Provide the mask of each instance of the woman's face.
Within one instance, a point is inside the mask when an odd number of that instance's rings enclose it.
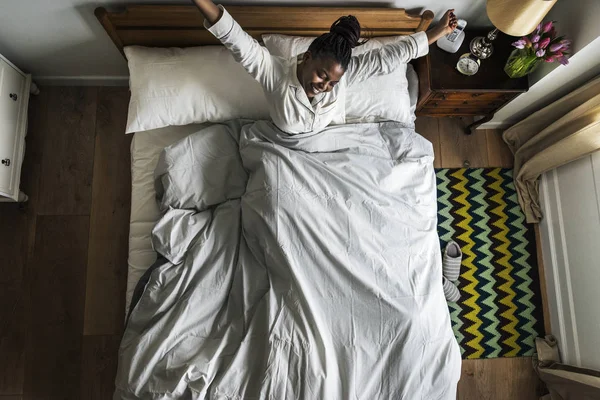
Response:
[[[309,99],[323,92],[330,92],[340,80],[345,72],[341,65],[330,57],[322,58],[313,58],[310,52],[305,52],[301,66],[298,70],[298,78]]]

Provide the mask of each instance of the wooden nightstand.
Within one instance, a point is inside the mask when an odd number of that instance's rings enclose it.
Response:
[[[419,77],[419,97],[416,110],[416,116],[474,116],[481,115],[485,117],[468,126],[466,133],[471,133],[478,126],[490,120],[496,111],[518,95],[528,90],[528,78],[510,79],[503,70],[506,61],[513,48],[510,43],[517,39],[501,33],[493,43],[494,52],[490,58],[482,60],[478,73],[473,76],[462,75],[456,68],[456,63],[461,55],[469,52],[469,43],[473,37],[487,34],[487,31],[465,31],[466,36],[459,50],[455,54],[448,53],[438,48],[436,43],[431,45],[427,56],[415,60],[415,68]]]

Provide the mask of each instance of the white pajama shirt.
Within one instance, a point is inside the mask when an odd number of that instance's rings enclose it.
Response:
[[[251,76],[261,84],[268,103],[270,115],[275,125],[287,134],[295,134],[319,131],[331,123],[343,123],[345,119],[345,109],[344,105],[346,88],[354,83],[358,83],[372,76],[390,73],[400,64],[428,54],[428,41],[425,32],[419,32],[408,36],[408,40],[399,41],[351,58],[349,65],[340,81],[331,92],[324,92],[315,96],[312,104],[297,77],[297,68],[298,62],[296,58],[288,59],[272,56],[269,51],[244,31],[241,27],[223,7],[219,6],[222,11],[221,18],[212,26],[205,20],[205,27],[230,50],[235,60],[241,64]]]

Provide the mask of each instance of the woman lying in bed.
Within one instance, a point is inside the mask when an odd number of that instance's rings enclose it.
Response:
[[[360,44],[360,24],[354,16],[343,16],[333,23],[329,33],[322,35],[314,40],[306,53],[294,60],[287,60],[273,56],[255,40],[245,32],[222,6],[217,6],[210,0],[193,0],[206,19],[205,27],[231,51],[234,57],[262,86],[269,105],[270,115],[275,125],[281,130],[290,134],[297,134],[321,130],[345,111],[336,105],[344,104],[345,88],[375,75],[387,74],[393,71],[398,65],[427,54],[429,45],[441,37],[453,31],[458,22],[451,9],[446,12],[437,26],[426,33],[420,32],[407,36],[407,40],[399,41],[356,57],[351,57],[352,49]]]

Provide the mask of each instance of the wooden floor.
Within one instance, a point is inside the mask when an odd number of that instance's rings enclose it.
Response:
[[[23,168],[22,188],[31,198],[24,208],[15,204],[0,204],[0,322],[0,400],[111,399],[117,351],[123,328],[130,201],[130,177],[129,148],[131,137],[124,134],[129,93],[125,88],[48,87],[31,100],[26,156]],[[497,131],[480,131],[470,136],[463,135],[462,128],[470,121],[457,118],[418,118],[417,130],[435,144],[436,167],[460,167],[511,166],[512,159]],[[537,381],[529,358],[464,361],[458,397],[462,399],[525,400],[536,399]]]

